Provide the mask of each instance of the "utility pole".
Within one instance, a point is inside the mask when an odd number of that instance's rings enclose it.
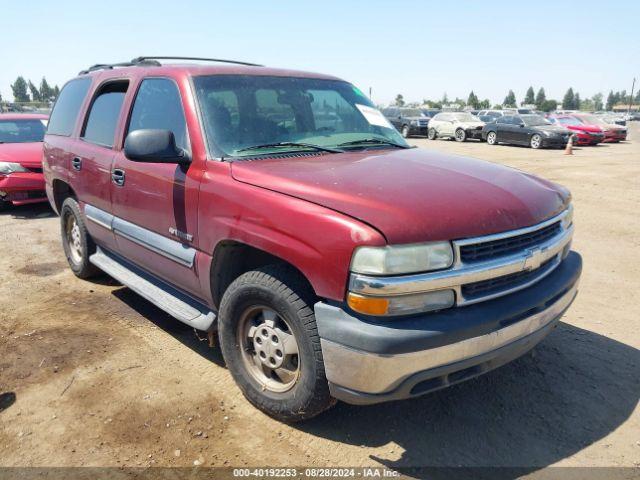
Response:
[[[628,115],[630,114],[631,108],[633,102],[633,98],[635,83],[636,80],[634,76],[633,80],[630,98],[629,97]]]
[[[372,87],[369,87],[369,97],[371,101],[372,99]]]

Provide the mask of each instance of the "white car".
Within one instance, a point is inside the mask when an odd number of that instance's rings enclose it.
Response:
[[[470,138],[482,140],[482,129],[486,123],[475,116],[467,112],[443,112],[436,115],[429,121],[428,128],[428,137],[431,141],[437,138],[453,138],[459,142],[463,142]]]

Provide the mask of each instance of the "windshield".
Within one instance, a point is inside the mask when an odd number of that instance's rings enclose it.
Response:
[[[424,116],[422,110],[418,109],[401,109],[401,114],[406,117],[417,117]]]
[[[454,113],[452,114],[456,120],[460,121],[461,122],[476,122],[480,120],[475,116],[469,113],[465,112],[460,112],[458,113]]]
[[[390,148],[385,142],[405,147],[409,146],[397,131],[360,90],[344,81],[305,78],[247,75],[216,75],[195,77],[194,82],[210,152],[223,157],[244,157],[277,152],[313,150],[313,146],[344,149],[339,144],[349,143],[348,148]],[[361,140],[369,140],[362,144],[355,143]]]
[[[42,142],[45,134],[45,124],[43,121],[35,119],[23,120],[16,119],[12,120],[0,120],[0,143],[19,143]]]
[[[527,126],[539,126],[548,125],[552,124],[548,120],[541,116],[537,115],[521,115],[521,118]]]

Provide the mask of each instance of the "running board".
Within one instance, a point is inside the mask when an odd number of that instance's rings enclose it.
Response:
[[[90,262],[109,275],[141,296],[180,321],[196,329],[206,331],[210,330],[216,318],[216,314],[199,302],[172,287],[141,269],[118,257],[98,247],[96,253],[90,256]]]

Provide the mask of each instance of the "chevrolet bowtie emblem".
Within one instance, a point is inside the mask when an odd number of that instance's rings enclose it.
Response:
[[[542,261],[542,257],[543,251],[537,248],[529,250],[523,264],[523,270],[534,270],[540,267]]]

